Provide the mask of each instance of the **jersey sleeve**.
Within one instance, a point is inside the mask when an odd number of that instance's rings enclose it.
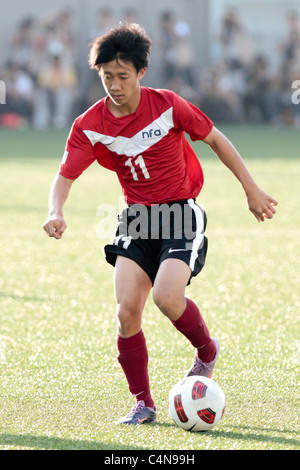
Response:
[[[59,174],[66,178],[74,180],[78,178],[83,172],[86,169],[94,162],[96,158],[94,154],[93,147],[91,143],[77,124],[76,120],[72,127],[66,143],[65,152],[59,168]]]
[[[175,127],[180,129],[187,133],[193,141],[205,139],[211,131],[214,124],[201,110],[191,103],[182,98],[176,94],[174,94],[173,109],[173,118]]]

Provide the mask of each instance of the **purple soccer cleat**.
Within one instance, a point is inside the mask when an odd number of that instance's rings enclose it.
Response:
[[[156,423],[157,419],[156,407],[152,408],[145,406],[145,402],[141,399],[137,404],[133,406],[130,412],[125,416],[117,421],[116,424],[141,424]]]
[[[213,338],[212,338],[216,345],[216,351],[215,358],[210,363],[206,363],[202,361],[198,357],[196,351],[194,362],[192,366],[186,374],[185,377],[197,375],[205,376],[206,377],[211,378],[215,364],[217,360],[219,352],[219,343],[217,339]]]

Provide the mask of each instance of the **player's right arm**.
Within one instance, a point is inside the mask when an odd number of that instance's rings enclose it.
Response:
[[[44,229],[48,236],[57,239],[61,239],[67,227],[63,213],[63,208],[69,194],[72,184],[95,159],[93,152],[93,148],[90,141],[85,135],[80,125],[81,117],[78,117],[75,121],[72,127],[67,141],[63,158],[60,164],[59,170],[52,183],[49,196],[49,208],[48,217],[43,226]]]
[[[64,217],[63,212],[63,207],[68,197],[70,189],[74,180],[69,179],[59,174],[57,174],[52,183],[49,196],[49,210],[48,217],[43,226],[44,229],[47,235],[56,239],[62,239],[63,234],[67,227]]]

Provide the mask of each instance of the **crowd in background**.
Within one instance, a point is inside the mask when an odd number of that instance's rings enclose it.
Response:
[[[42,20],[31,17],[23,19],[10,39],[8,59],[0,68],[0,76],[6,85],[6,106],[1,108],[0,124],[13,127],[27,123],[37,128],[44,128],[51,126],[58,128],[62,128],[68,125],[72,117],[77,98],[78,76],[78,64],[76,64],[76,32],[74,27],[72,10],[62,10],[55,16],[50,15]]]
[[[198,70],[189,25],[183,21],[177,21],[173,12],[160,13],[154,37],[154,46],[159,53],[159,87],[172,89],[202,109],[216,122],[253,122],[276,123],[300,126],[300,106],[293,105],[291,98],[291,84],[300,78],[300,23],[296,13],[289,14],[286,30],[286,36],[280,47],[280,64],[274,72],[267,57],[257,53],[252,40],[235,11],[227,11],[224,16],[216,39],[220,47],[220,57],[202,70]],[[102,97],[103,90],[99,85],[99,77],[92,71],[88,71],[87,60],[83,61],[78,52],[78,34],[72,9],[63,9],[44,18],[26,18],[20,23],[10,39],[8,58],[0,67],[0,79],[6,84],[6,106],[0,106],[0,126],[17,127],[27,125],[41,130],[48,127],[66,128],[78,114]],[[97,11],[95,27],[89,32],[88,43],[117,24],[113,12],[106,8]],[[139,21],[137,11],[126,9],[119,21]]]
[[[166,13],[162,18],[162,24],[160,40],[164,53],[165,86],[172,89],[197,105],[217,122],[258,122],[300,126],[300,107],[293,104],[291,99],[292,91],[291,87],[293,82],[300,79],[300,22],[296,13],[292,12],[287,16],[286,36],[279,47],[279,65],[274,71],[267,56],[257,52],[253,41],[234,10],[228,10],[224,15],[220,28],[219,34],[213,39],[219,42],[220,50],[220,58],[213,61],[199,73],[195,68],[194,51],[190,40],[190,32],[187,24],[180,22],[176,23],[172,14]]]
[[[233,120],[243,119],[247,121],[259,120],[266,123],[275,122],[292,125],[299,125],[299,109],[291,101],[291,84],[300,77],[300,26],[297,13],[290,13],[287,19],[287,27],[286,36],[281,44],[278,52],[280,56],[278,67],[274,71],[270,66],[269,58],[256,52],[252,40],[234,12],[229,12],[224,18],[220,36],[223,60],[212,65],[205,73],[203,84],[202,95],[209,105],[217,106],[216,113],[221,112],[220,119],[229,120],[231,115]],[[217,96],[212,93],[212,87],[219,92]],[[224,108],[220,111],[220,102],[224,102]],[[216,98],[219,104],[212,97]]]

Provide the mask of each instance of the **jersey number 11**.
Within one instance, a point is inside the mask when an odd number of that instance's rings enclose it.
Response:
[[[142,172],[145,179],[149,179],[150,177],[149,173],[145,164],[145,162],[142,156],[143,155],[139,155],[133,162],[133,158],[129,158],[125,163],[125,166],[129,166],[130,170],[131,170],[132,176],[135,181],[138,181],[139,179],[136,171],[135,166],[139,166]]]

